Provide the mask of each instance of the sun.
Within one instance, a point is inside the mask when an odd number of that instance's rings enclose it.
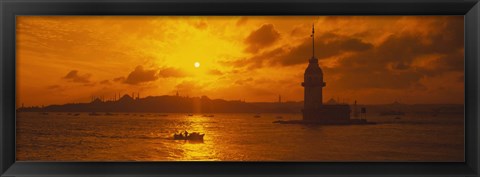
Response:
[[[199,68],[200,67],[200,63],[199,62],[195,62],[194,65],[195,68]]]

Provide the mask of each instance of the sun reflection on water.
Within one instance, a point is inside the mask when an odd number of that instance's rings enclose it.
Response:
[[[189,124],[187,131],[190,133],[197,132],[205,135],[203,141],[191,141],[187,140],[180,146],[183,150],[183,160],[203,160],[201,161],[208,160],[220,160],[211,157],[216,157],[215,153],[214,142],[211,138],[213,134],[213,131],[209,132],[207,131],[206,122],[209,122],[211,118],[205,117],[198,115],[192,116],[187,116],[187,120]]]

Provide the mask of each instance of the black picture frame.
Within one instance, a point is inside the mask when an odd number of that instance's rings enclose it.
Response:
[[[479,88],[478,90],[480,47],[480,4],[478,0],[297,0],[174,0],[22,0],[0,0],[1,21],[0,25],[1,41],[0,52],[1,56],[0,65],[0,101],[0,175],[5,176],[180,176],[184,177],[191,176],[293,176],[436,176],[479,176],[480,165],[479,160],[479,130],[480,126],[478,113],[479,105]],[[15,162],[15,77],[16,73],[15,50],[15,18],[19,15],[465,15],[465,162],[431,162],[323,162]]]

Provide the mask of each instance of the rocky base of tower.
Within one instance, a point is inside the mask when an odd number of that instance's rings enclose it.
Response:
[[[302,110],[303,114],[303,120],[278,121],[274,121],[273,123],[286,124],[305,124],[328,125],[365,125],[376,124],[373,122],[369,122],[365,119],[350,119],[350,106],[346,104],[337,104],[335,105],[322,105],[316,108],[310,108]]]
[[[303,119],[304,121],[313,122],[348,122],[350,118],[350,106],[346,104],[336,104],[334,105],[321,105],[315,108],[306,108],[302,110],[303,115]]]

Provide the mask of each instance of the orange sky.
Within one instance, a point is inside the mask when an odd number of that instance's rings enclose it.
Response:
[[[324,73],[324,79],[327,85],[324,89],[324,99],[337,98],[350,102],[357,100],[361,103],[371,104],[390,103],[396,100],[406,103],[464,103],[464,70],[463,16],[360,16],[347,16],[309,17],[305,16],[249,17],[171,17],[125,16],[39,17],[19,16],[17,20],[17,106],[23,104],[27,106],[59,104],[74,102],[88,102],[93,95],[112,99],[116,93],[127,94],[139,91],[141,97],[149,95],[173,95],[177,91],[183,96],[198,96],[205,95],[211,98],[221,98],[229,100],[264,101],[276,101],[279,94],[286,101],[303,101],[303,88],[300,84],[311,53],[311,24],[315,23],[315,51]],[[194,62],[200,62],[200,67],[194,68]]]

